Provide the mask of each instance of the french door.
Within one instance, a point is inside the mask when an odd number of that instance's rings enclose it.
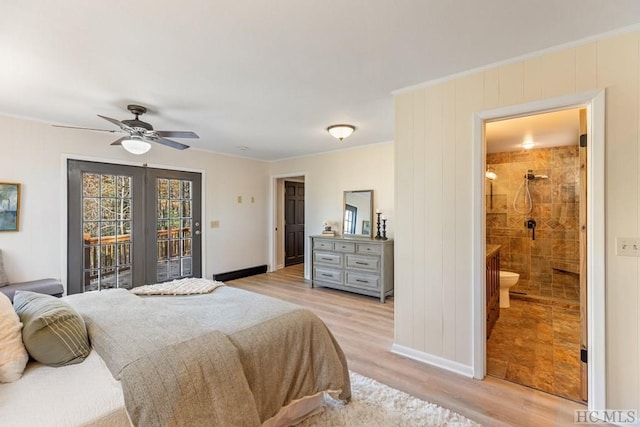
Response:
[[[127,288],[186,277],[201,277],[201,174],[197,173],[81,161],[68,160],[68,294],[119,287]]]

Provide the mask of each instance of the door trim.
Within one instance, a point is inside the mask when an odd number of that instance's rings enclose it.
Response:
[[[296,173],[290,173],[271,175],[270,196],[270,207],[269,212],[270,218],[269,222],[270,226],[269,239],[269,263],[268,270],[272,272],[276,271],[278,267],[277,262],[277,251],[278,201],[278,179],[289,178],[304,177],[305,189],[305,195],[307,194],[308,184],[308,172],[298,172]],[[305,197],[305,231],[304,235],[305,241],[305,270],[304,274],[306,279],[310,280],[310,273],[309,268],[310,264],[309,255],[308,228],[306,225],[308,222],[308,197]]]
[[[605,90],[601,89],[523,104],[477,112],[473,116],[473,180],[472,188],[474,212],[473,229],[473,278],[472,283],[473,307],[473,377],[479,379],[483,379],[486,373],[485,270],[485,246],[486,242],[484,216],[485,183],[484,174],[486,151],[484,140],[484,122],[488,120],[521,116],[576,107],[586,107],[588,120],[588,151],[587,182],[589,197],[587,201],[588,218],[587,231],[587,309],[589,314],[587,321],[589,349],[588,358],[588,410],[602,410],[606,408],[605,319],[605,220],[604,214],[605,190],[605,128]]]
[[[73,160],[94,162],[128,166],[144,166],[161,169],[200,173],[202,176],[202,186],[201,193],[202,207],[201,212],[203,225],[201,229],[201,237],[202,277],[208,277],[206,261],[206,229],[205,224],[207,224],[205,213],[206,211],[206,172],[201,169],[151,163],[138,162],[128,161],[120,159],[107,158],[64,153],[60,157],[60,219],[59,225],[60,235],[60,262],[61,282],[64,288],[64,294],[67,295],[67,264],[68,260],[67,253],[67,236],[68,232],[67,219],[68,212],[67,203],[68,198],[67,183],[67,168],[68,160]]]

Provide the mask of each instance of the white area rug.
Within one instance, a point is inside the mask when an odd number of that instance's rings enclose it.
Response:
[[[352,387],[352,401],[345,405],[337,401],[329,402],[326,409],[320,414],[314,416],[297,425],[299,427],[321,426],[332,427],[344,426],[353,427],[389,427],[446,426],[477,426],[480,425],[452,411],[414,397],[356,373],[350,372]]]

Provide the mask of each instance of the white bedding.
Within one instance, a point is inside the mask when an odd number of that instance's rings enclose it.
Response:
[[[93,426],[130,427],[131,423],[125,405],[122,384],[114,378],[101,357],[96,350],[92,350],[83,363],[60,367],[51,367],[32,361],[27,366],[21,379],[12,383],[0,383],[0,427],[58,427]],[[263,427],[271,427],[291,425],[322,409],[324,405],[324,393],[332,394],[336,400],[343,391],[339,386],[330,388],[292,401],[263,423]],[[224,331],[232,327],[236,317],[255,319],[246,313],[247,307],[238,303],[237,299],[244,300],[246,296],[238,294],[238,290],[229,289],[217,295],[218,300],[226,302],[217,306],[217,320],[215,324]],[[177,310],[183,306],[193,309],[195,299],[200,296],[186,296],[184,297],[144,297],[151,300],[167,298]],[[277,310],[270,305],[268,309],[264,308],[261,315],[269,314],[279,319]],[[294,310],[294,315],[303,316],[306,312]],[[342,354],[340,348],[336,346],[337,358]],[[234,307],[240,307],[246,311],[230,310]],[[201,305],[203,310],[209,307],[205,304]],[[340,363],[346,368],[346,361]],[[241,329],[239,333],[243,333],[246,329]],[[328,332],[328,338],[332,338]]]
[[[94,349],[83,363],[61,367],[51,367],[32,361],[28,365],[21,379],[12,383],[0,383],[0,427],[43,427],[54,426],[74,427],[78,426],[105,427],[131,427],[124,403],[122,388],[119,382],[115,380],[97,352]],[[326,404],[322,393],[295,401],[285,407],[275,416],[264,423],[262,427],[273,427],[294,424],[315,413]],[[337,391],[328,393],[336,395]]]
[[[123,393],[120,383],[115,380],[96,351],[92,351],[83,363],[61,367],[51,367],[32,361],[28,364],[22,378],[16,382],[0,384],[0,423],[3,427],[56,426],[130,426],[124,403]]]

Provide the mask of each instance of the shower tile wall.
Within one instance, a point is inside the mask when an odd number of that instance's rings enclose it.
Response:
[[[486,214],[487,244],[501,244],[501,269],[520,273],[520,282],[511,289],[512,293],[548,299],[578,302],[579,298],[579,237],[578,233],[579,213],[579,147],[570,146],[488,154],[486,159],[487,169],[496,173],[497,177],[494,181],[486,180]],[[516,213],[513,203],[525,175],[530,168],[534,174],[549,175],[549,180],[537,179],[528,182],[533,204],[533,210],[527,214]],[[536,220],[535,241],[531,237],[531,231],[523,225],[526,219]],[[525,211],[523,186],[516,204],[519,212]]]

